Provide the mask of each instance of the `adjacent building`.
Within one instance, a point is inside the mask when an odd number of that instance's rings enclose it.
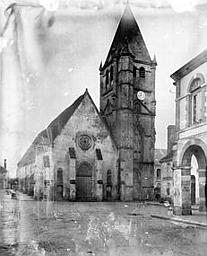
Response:
[[[37,197],[48,197],[56,199],[81,200],[119,200],[149,199],[153,197],[154,155],[155,133],[155,79],[156,59],[151,59],[140,30],[128,4],[127,5],[117,29],[105,63],[100,65],[100,112],[87,91],[65,110],[43,131],[39,134],[18,164],[17,175],[19,182],[20,189]]]
[[[173,202],[174,196],[174,189],[173,170],[173,157],[174,153],[173,148],[175,142],[176,136],[176,126],[174,125],[169,125],[167,128],[167,153],[161,160],[160,158],[161,170],[161,198],[168,200],[171,202]]]
[[[162,166],[160,162],[161,159],[167,154],[167,150],[165,149],[155,149],[154,164],[154,197],[156,200],[160,200],[161,198],[161,171]]]
[[[8,172],[7,168],[6,159],[4,161],[4,166],[0,166],[0,189],[4,189],[8,187]]]
[[[170,76],[175,80],[174,84],[176,88],[176,143],[173,148],[174,152],[173,156],[174,182],[174,211],[178,214],[191,214],[192,205],[198,205],[200,209],[205,209],[206,201],[206,181],[207,151],[207,69],[207,50],[205,50],[198,55],[183,66]]]

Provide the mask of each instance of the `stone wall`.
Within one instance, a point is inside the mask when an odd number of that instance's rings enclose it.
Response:
[[[98,113],[88,94],[86,94],[82,102],[73,114],[65,126],[62,130],[60,135],[55,139],[53,151],[54,173],[54,182],[57,183],[57,171],[60,167],[63,171],[63,198],[68,199],[75,200],[76,188],[76,169],[84,162],[88,163],[92,168],[92,198],[95,200],[102,200],[106,192],[104,191],[107,179],[107,170],[112,170],[113,196],[114,200],[117,195],[117,165],[118,155],[116,147],[111,138],[110,134]],[[81,148],[80,139],[83,135],[90,139],[90,144],[87,149]],[[69,148],[74,148],[75,154],[75,158],[71,157],[69,150]],[[101,150],[102,160],[97,158],[96,149]]]

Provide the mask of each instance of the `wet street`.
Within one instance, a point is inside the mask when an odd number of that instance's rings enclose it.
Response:
[[[11,195],[7,195],[5,191],[0,191],[0,256],[15,255],[21,256],[28,255],[34,256],[39,255],[58,255],[67,256],[80,255],[117,256],[119,255],[124,256],[128,255],[133,256],[158,256],[189,255],[202,256],[206,255],[207,247],[207,229],[203,228],[197,228],[179,223],[174,223],[164,220],[152,218],[150,214],[166,214],[167,209],[165,207],[148,205],[141,203],[123,203],[118,202],[114,203],[100,202],[102,203],[93,202],[89,203],[79,202],[57,202],[35,201],[28,196],[18,193],[17,200],[11,199]]]

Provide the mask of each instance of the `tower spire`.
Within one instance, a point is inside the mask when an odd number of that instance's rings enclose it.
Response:
[[[121,18],[117,29],[111,46],[105,62],[103,66],[104,69],[105,65],[106,67],[108,62],[110,62],[110,59],[119,48],[122,48],[125,43],[125,38],[127,38],[130,52],[134,55],[137,60],[146,62],[147,63],[151,63],[151,59],[145,43],[139,27],[137,23],[130,7],[129,1],[127,1],[123,14]]]

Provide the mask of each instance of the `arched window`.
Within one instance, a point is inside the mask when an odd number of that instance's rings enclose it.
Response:
[[[157,178],[160,179],[161,177],[161,169],[157,169]]]
[[[191,81],[189,87],[189,112],[188,110],[189,118],[189,125],[200,123],[202,120],[202,112],[203,98],[201,89],[201,85],[204,83],[204,79],[202,75],[201,74],[197,74]]]
[[[63,180],[63,171],[60,167],[57,171],[57,182],[62,182]]]
[[[191,82],[190,87],[189,89],[190,93],[194,93],[193,92],[201,87],[202,82],[200,78],[196,78]]]
[[[113,66],[111,66],[110,71],[110,82],[114,81],[113,80]]]
[[[139,72],[139,77],[144,78],[145,78],[145,68],[144,67],[140,67]]]
[[[137,69],[134,65],[133,70],[133,78],[136,78],[136,71]]]

